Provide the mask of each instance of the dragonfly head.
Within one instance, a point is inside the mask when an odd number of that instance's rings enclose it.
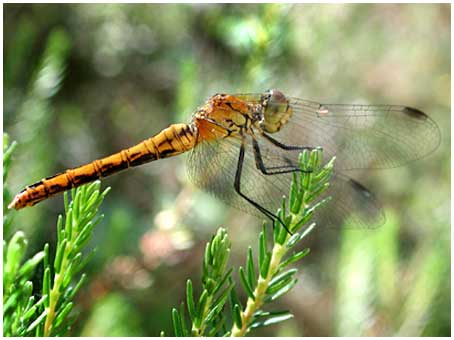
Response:
[[[283,125],[285,125],[291,116],[292,113],[290,108],[289,101],[284,94],[280,91],[275,89],[271,89],[266,92],[262,97],[262,105],[263,119],[260,124],[263,129],[267,132],[272,133],[279,131]]]

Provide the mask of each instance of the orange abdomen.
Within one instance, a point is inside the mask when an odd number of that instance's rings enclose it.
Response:
[[[173,124],[156,135],[136,145],[117,153],[81,166],[73,169],[69,169],[64,172],[42,180],[25,188],[17,194],[8,207],[11,208],[20,209],[26,206],[31,206],[53,195],[113,174],[125,169],[136,166],[156,160],[160,158],[164,158],[176,155],[192,149],[195,145],[196,141],[196,137],[193,126],[186,124]]]

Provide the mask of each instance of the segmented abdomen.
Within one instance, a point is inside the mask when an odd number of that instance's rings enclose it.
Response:
[[[69,169],[62,173],[49,177],[27,187],[17,194],[8,207],[11,208],[20,209],[26,206],[31,206],[53,195],[113,174],[123,170],[159,159],[173,156],[189,150],[194,147],[196,140],[194,129],[191,125],[185,124],[173,124],[156,135],[136,145],[117,153],[81,166],[73,169]]]

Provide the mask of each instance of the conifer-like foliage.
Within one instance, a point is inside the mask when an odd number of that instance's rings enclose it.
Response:
[[[244,336],[254,329],[285,321],[293,316],[290,311],[273,310],[271,303],[282,296],[295,286],[297,268],[288,268],[308,254],[308,248],[296,252],[295,248],[314,227],[316,223],[309,223],[316,209],[329,200],[329,198],[318,200],[321,194],[328,188],[334,165],[334,158],[324,166],[320,165],[324,156],[321,150],[305,151],[300,155],[299,162],[301,173],[293,177],[288,200],[284,196],[282,205],[277,214],[287,227],[286,229],[279,221],[274,221],[272,240],[268,240],[266,223],[260,233],[257,248],[258,255],[254,257],[252,247],[247,248],[246,265],[237,269],[241,288],[247,294],[247,301],[243,304],[238,297],[237,286],[233,276],[233,269],[228,266],[231,245],[226,230],[220,228],[210,242],[207,243],[202,264],[202,286],[200,295],[195,297],[192,280],[188,280],[186,287],[186,303],[182,302],[179,308],[172,309],[173,332],[177,336]]]
[[[70,191],[73,200],[69,200],[67,192],[64,196],[65,206],[65,215],[58,215],[57,226],[57,243],[53,256],[49,244],[45,245],[43,250],[28,258],[26,253],[28,241],[24,232],[19,230],[8,240],[3,242],[3,269],[3,336],[59,336],[66,335],[74,319],[72,313],[74,305],[73,298],[86,279],[85,275],[80,273],[93,251],[83,251],[91,237],[93,229],[104,216],[97,214],[100,205],[110,188],[100,192],[100,181]],[[10,198],[9,192],[5,185],[6,180],[11,161],[11,156],[16,144],[8,145],[8,137],[4,134],[4,211],[4,230],[13,228],[11,217],[13,213],[6,208]],[[36,269],[39,265],[43,265],[43,277],[32,280]],[[41,283],[41,287],[33,287],[37,283]]]

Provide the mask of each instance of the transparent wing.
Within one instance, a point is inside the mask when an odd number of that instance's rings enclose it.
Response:
[[[202,142],[191,151],[188,160],[188,170],[190,179],[199,187],[213,194],[227,203],[243,211],[264,218],[263,214],[237,194],[234,188],[235,173],[237,168],[241,142],[239,138],[231,138],[210,142]],[[335,175],[331,182],[331,186],[324,196],[332,196],[332,200],[316,215],[315,220],[325,227],[338,227],[342,225],[359,228],[371,228],[382,224],[384,220],[381,209],[372,194],[358,183],[351,179],[342,175]],[[287,196],[293,174],[265,175],[256,167],[250,135],[247,139],[241,179],[241,191],[248,197],[265,208],[273,212],[279,207],[283,195]],[[267,168],[286,165],[296,168],[299,151],[286,151],[278,148],[263,138],[258,138],[258,142],[264,164]]]
[[[336,155],[335,172],[329,189],[325,194],[333,199],[321,209],[315,219],[323,226],[337,227],[341,225],[356,227],[369,228],[380,225],[385,221],[381,208],[373,194],[356,181],[342,174],[341,171],[365,168],[387,168],[400,166],[429,154],[439,146],[440,134],[437,124],[421,111],[404,106],[390,105],[353,105],[323,104],[289,97],[289,104],[293,113],[291,119],[276,133],[272,134],[273,138],[286,145],[305,147],[323,147],[326,160]],[[237,194],[234,189],[234,181],[238,160],[241,141],[235,137],[213,142],[202,142],[194,149],[189,158],[189,174],[195,184],[241,210],[262,217],[261,213]],[[279,207],[282,195],[288,195],[292,174],[264,175],[256,167],[250,135],[248,136],[241,180],[241,191],[252,200],[273,212]],[[256,136],[265,166],[269,168],[284,166],[296,167],[299,151],[282,150],[261,136]],[[243,94],[237,96],[251,103],[260,102],[261,94]]]
[[[316,215],[316,220],[321,226],[336,227],[343,225],[348,227],[371,228],[377,227],[383,224],[385,220],[382,208],[375,196],[375,195],[357,181],[335,170],[334,177],[330,180],[330,187],[322,197],[331,196],[332,200],[324,207],[321,208]],[[291,168],[298,168],[298,158],[301,150],[283,150],[277,147],[264,138],[257,138],[264,165],[269,169],[278,166],[288,166]],[[278,187],[278,195],[268,194],[272,197],[274,204],[274,211],[276,208],[276,204],[280,204],[282,195],[288,196],[288,192],[292,178],[292,174],[268,175],[263,175],[260,171],[255,168],[254,171],[258,171],[266,180],[273,180],[275,188]],[[279,180],[271,179],[279,176]],[[325,156],[325,161],[331,160]],[[248,157],[252,157],[252,153],[249,153]],[[335,168],[338,160],[336,157]]]
[[[208,142],[200,142],[190,153],[187,164],[189,177],[194,184],[203,189],[213,194],[228,204],[248,213],[261,217],[265,216],[242,198],[234,189],[234,181],[237,168],[241,142],[239,138],[231,137],[230,138]],[[281,185],[277,184],[283,180],[281,176],[264,176],[256,168],[250,143],[247,143],[241,179],[241,191],[247,196],[262,206],[274,212],[279,205],[279,198],[282,194],[280,189]]]
[[[308,146],[321,146],[325,152],[325,156],[330,158],[335,155],[337,159],[336,166],[337,170],[346,170],[366,168],[390,168],[400,166],[429,154],[437,148],[440,142],[440,130],[434,121],[421,111],[404,106],[390,105],[354,105],[322,104],[290,97],[289,102],[293,112],[292,117],[283,128],[272,136],[281,142],[289,145]]]

